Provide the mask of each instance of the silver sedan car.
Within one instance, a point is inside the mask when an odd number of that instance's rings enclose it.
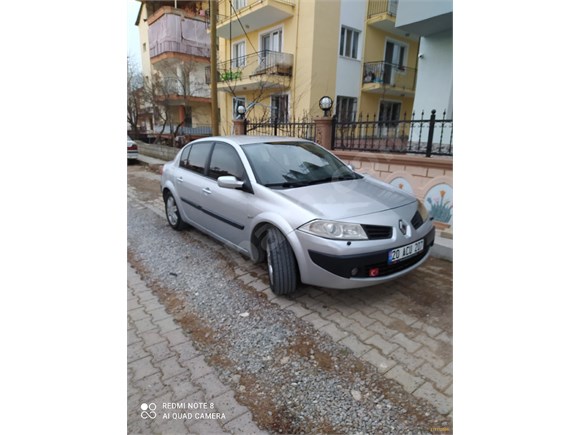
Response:
[[[329,288],[348,289],[375,285],[401,276],[420,266],[427,258],[434,241],[435,231],[427,210],[420,200],[370,176],[357,173],[326,149],[310,141],[294,138],[249,136],[202,138],[183,147],[173,161],[164,165],[161,180],[161,187],[168,223],[178,231],[188,224],[208,234],[257,262],[267,261],[271,290],[278,295],[292,293],[300,283]]]

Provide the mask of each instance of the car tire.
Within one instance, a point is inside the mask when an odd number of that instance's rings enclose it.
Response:
[[[297,287],[298,278],[296,261],[291,247],[289,243],[282,233],[277,228],[269,228],[267,236],[266,253],[269,278],[272,291],[277,295],[286,295],[295,291]]]
[[[164,194],[165,212],[167,220],[169,224],[173,229],[178,231],[184,229],[186,225],[183,221],[180,214],[177,204],[174,197],[169,191]]]

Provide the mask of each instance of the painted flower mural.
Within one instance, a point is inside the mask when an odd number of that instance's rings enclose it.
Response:
[[[408,193],[413,194],[414,194],[413,188],[412,188],[410,184],[406,179],[401,177],[397,177],[390,182],[390,184]]]
[[[426,205],[435,221],[451,224],[452,223],[453,195],[452,188],[446,184],[441,184],[436,186],[435,186],[430,190],[426,196]]]

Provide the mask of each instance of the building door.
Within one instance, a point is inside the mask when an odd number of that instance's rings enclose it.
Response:
[[[261,46],[262,50],[260,53],[260,68],[268,68],[274,66],[276,63],[276,57],[275,53],[281,52],[282,46],[282,29],[277,29],[277,30],[261,35]]]
[[[395,85],[398,71],[403,70],[404,68],[405,47],[402,45],[388,40],[385,47],[385,52],[383,74],[383,84]]]

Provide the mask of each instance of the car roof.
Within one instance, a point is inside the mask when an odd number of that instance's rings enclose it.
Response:
[[[308,140],[295,137],[279,136],[258,136],[238,135],[236,136],[217,136],[200,139],[206,141],[211,140],[215,140],[224,141],[241,145],[251,144],[258,143],[265,143],[286,142],[290,141],[299,142],[312,142]]]

